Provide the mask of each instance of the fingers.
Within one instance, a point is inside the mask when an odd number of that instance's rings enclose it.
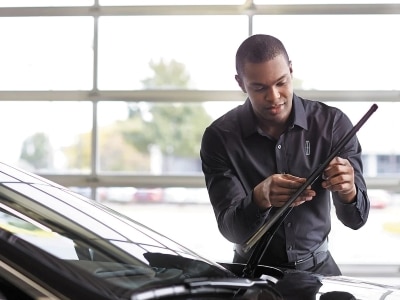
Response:
[[[281,188],[281,190],[287,193],[291,193],[291,191],[296,190],[304,183],[306,179],[304,178],[297,177],[289,174],[278,174],[275,180],[277,187],[277,188]]]
[[[333,192],[337,192],[346,193],[354,188],[354,170],[352,166],[348,160],[339,157],[336,157],[329,163],[328,167],[324,171],[322,175],[323,182],[322,183],[322,187],[327,189]]]
[[[266,187],[265,191],[270,202],[272,206],[279,207],[283,206],[290,198],[304,183],[307,179],[298,177],[288,174],[277,174],[270,177],[270,180],[266,181],[269,183]],[[299,197],[298,196],[291,206],[296,206],[300,205],[305,202],[312,200],[315,195],[316,195],[315,191],[311,189],[311,185],[303,191]]]
[[[308,179],[290,175],[292,174],[275,174],[270,176],[257,186],[254,200],[259,207],[263,209],[267,209],[272,206],[277,207],[281,207],[287,203],[291,198],[306,181]],[[354,182],[354,169],[348,160],[336,156],[325,169],[322,175],[322,187],[334,192],[338,192],[340,198],[346,202],[352,202],[356,194],[356,188]],[[315,197],[316,193],[309,185],[291,204],[291,206],[298,206],[308,201],[310,201]]]

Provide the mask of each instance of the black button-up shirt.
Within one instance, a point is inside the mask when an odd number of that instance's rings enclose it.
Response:
[[[213,122],[204,132],[200,153],[205,180],[220,232],[231,242],[237,244],[236,248],[243,257],[251,255],[240,252],[240,245],[246,242],[278,208],[272,208],[262,213],[252,201],[253,188],[270,175],[278,173],[286,173],[306,178],[323,163],[340,140],[354,127],[348,117],[340,110],[317,101],[306,100],[294,95],[290,127],[276,140],[264,135],[257,125],[255,116],[249,99]],[[269,247],[260,263],[276,265],[280,263],[291,262],[308,257],[328,235],[331,229],[331,201],[330,192],[321,187],[321,178],[314,182],[312,188],[317,192],[313,200],[293,208],[273,238]],[[346,204],[340,201],[336,194],[331,193],[337,216],[343,224],[353,229],[357,229],[364,225],[367,220],[370,205],[366,192],[366,187],[362,172],[361,147],[356,136],[344,147],[339,156],[348,159],[354,168],[357,191],[357,198],[354,203]]]

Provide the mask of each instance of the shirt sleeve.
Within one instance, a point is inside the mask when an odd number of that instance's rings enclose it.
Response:
[[[211,203],[213,207],[219,230],[224,237],[233,243],[241,244],[247,241],[256,230],[264,223],[269,211],[261,212],[252,200],[253,193],[246,190],[235,173],[226,150],[226,134],[223,138],[214,127],[208,127],[203,134],[200,155],[202,162],[202,168]]]
[[[336,210],[337,216],[341,221],[346,226],[356,230],[363,226],[366,222],[368,217],[369,211],[369,202],[368,197],[365,190],[362,190],[357,187],[357,192],[356,201],[352,203],[344,203],[334,197],[334,203]]]

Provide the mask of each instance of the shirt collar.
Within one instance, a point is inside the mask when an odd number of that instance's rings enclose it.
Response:
[[[243,128],[243,133],[244,137],[246,137],[251,135],[257,132],[257,127],[258,127],[253,109],[249,98],[247,98],[245,102],[241,108],[241,114],[240,112],[241,117],[239,118],[241,125],[242,130]]]
[[[308,128],[307,117],[304,106],[302,101],[299,97],[294,94],[293,96],[293,100],[292,113],[294,117],[293,118],[293,122],[291,126],[295,126],[295,125],[307,130]]]
[[[246,137],[253,134],[257,132],[258,127],[253,109],[248,97],[242,107],[242,118],[240,118],[241,126],[243,129],[243,135]],[[305,110],[302,101],[299,97],[294,94],[293,97],[293,101],[292,112],[290,117],[293,121],[290,127],[298,126],[303,128],[308,129],[307,119]]]

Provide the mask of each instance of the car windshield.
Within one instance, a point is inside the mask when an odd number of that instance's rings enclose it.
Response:
[[[21,182],[15,178],[11,178],[2,182],[0,186],[0,227],[3,238],[5,232],[15,240],[14,246],[27,249],[27,255],[43,257],[43,253],[51,257],[52,265],[56,265],[60,272],[75,272],[75,276],[92,276],[97,280],[103,280],[113,285],[122,286],[129,289],[135,289],[183,281],[188,278],[234,277],[234,275],[219,265],[203,258],[179,244],[130,219],[123,215],[112,211],[107,207],[58,186],[48,184],[40,179],[33,177],[28,180],[29,184]]]

